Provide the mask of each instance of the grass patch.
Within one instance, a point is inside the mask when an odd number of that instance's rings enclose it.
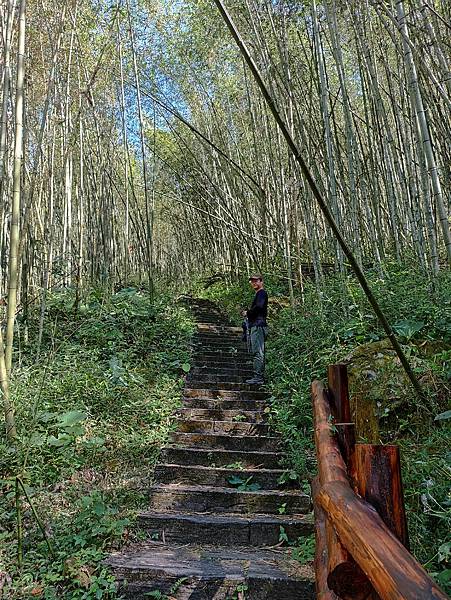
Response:
[[[0,468],[2,492],[0,503],[0,588],[7,599],[108,599],[116,597],[114,580],[101,562],[107,553],[136,535],[133,525],[137,509],[145,505],[143,490],[148,482],[160,450],[174,424],[172,414],[180,402],[186,367],[190,360],[189,342],[194,327],[189,312],[167,296],[161,296],[151,304],[146,293],[128,287],[106,299],[94,290],[74,314],[74,299],[70,291],[49,296],[40,358],[37,363],[38,315],[32,315],[26,344],[22,341],[16,355],[20,357],[12,383],[12,396],[17,410],[18,442],[14,449],[0,443]],[[17,553],[17,512],[14,481],[17,474],[23,479],[26,493],[21,493],[20,504],[23,522],[23,561],[19,567]],[[52,554],[33,515],[27,495],[45,527],[45,532],[53,550]]]

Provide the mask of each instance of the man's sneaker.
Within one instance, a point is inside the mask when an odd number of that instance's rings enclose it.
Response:
[[[247,384],[264,384],[264,379],[259,377],[254,377],[244,382]]]

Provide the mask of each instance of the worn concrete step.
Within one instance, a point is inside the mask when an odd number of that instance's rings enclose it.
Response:
[[[226,343],[214,342],[213,340],[209,341],[193,341],[191,347],[194,352],[209,353],[223,352],[235,354],[240,353],[244,354],[248,352],[245,344],[238,343],[237,340],[230,342]]]
[[[230,326],[230,322],[220,311],[216,310],[195,310],[194,313],[196,317],[196,321],[200,324],[206,324],[219,325]]]
[[[262,391],[261,385],[250,384],[233,381],[222,380],[220,381],[216,381],[212,378],[201,381],[191,380],[187,382],[187,387],[190,388],[215,389],[226,390],[251,392]]]
[[[238,348],[230,346],[223,346],[199,345],[197,346],[192,346],[191,349],[194,356],[199,356],[197,355],[206,356],[212,358],[231,357],[235,357],[247,360],[251,358],[249,353],[246,348]]]
[[[204,355],[213,357],[226,356],[232,356],[249,357],[249,353],[247,349],[244,344],[238,348],[235,343],[235,345],[224,346],[226,347],[207,345],[203,344],[203,345],[192,346],[194,351],[197,355]]]
[[[241,410],[246,411],[246,410],[262,412],[268,404],[263,400],[257,400],[247,399],[243,400],[239,398],[218,398],[196,397],[185,397],[183,401],[183,406],[186,408],[197,408],[227,410]]]
[[[224,332],[222,333],[212,333],[198,332],[193,335],[192,340],[195,343],[205,343],[222,344],[226,345],[226,344],[238,346],[244,344],[243,336],[235,333],[228,334]]]
[[[239,375],[248,374],[252,369],[252,361],[248,360],[245,361],[232,359],[226,359],[214,360],[212,361],[203,359],[199,360],[195,356],[191,358],[191,365],[192,369],[198,369],[204,372],[210,372],[210,370],[223,369],[227,369]]]
[[[205,315],[201,315],[196,318],[198,325],[198,329],[200,325],[202,329],[206,330],[206,329],[210,330],[213,328],[218,328],[221,330],[226,331],[230,326],[230,322],[226,319],[219,317]]]
[[[204,363],[198,363],[195,361],[189,375],[194,377],[199,375],[207,377],[209,373],[214,377],[228,375],[230,380],[234,380],[235,377],[252,376],[253,372],[251,366],[238,366],[234,367],[229,364],[231,363],[208,364]]]
[[[275,490],[240,491],[229,487],[169,484],[155,484],[149,487],[149,509],[159,511],[182,511],[209,513],[228,513],[251,514],[255,513],[278,514],[279,508],[284,504],[285,514],[304,514],[310,510],[310,497],[302,492],[290,490],[279,491]]]
[[[239,353],[244,354],[248,353],[247,347],[244,341],[236,339],[232,342],[223,342],[212,340],[206,341],[208,340],[198,341],[193,340],[192,347],[196,349],[196,351],[205,353],[212,352],[216,353],[219,352],[232,353],[234,354]]]
[[[279,466],[284,456],[283,453],[277,452],[253,451],[247,451],[216,449],[187,447],[183,448],[170,445],[162,450],[160,457],[160,461],[180,465],[200,465],[210,467],[225,467],[236,468],[237,465],[247,468],[258,469],[258,468],[273,469],[281,468]]]
[[[226,351],[222,349],[211,350],[207,348],[207,349],[203,347],[195,349],[194,356],[197,360],[204,360],[207,362],[212,362],[217,361],[219,362],[227,360],[237,360],[249,362],[251,360],[251,356],[246,350],[234,351]]]
[[[191,349],[194,354],[202,354],[204,355],[209,354],[219,356],[217,355],[234,356],[249,356],[249,353],[247,349],[244,345],[238,347],[236,343],[232,344],[223,345],[208,343],[200,343],[191,345]]]
[[[206,340],[195,340],[195,338],[192,342],[192,346],[195,350],[199,350],[203,352],[206,352],[213,351],[211,352],[222,351],[234,353],[241,352],[247,352],[247,348],[245,344],[236,339],[232,341]]]
[[[156,467],[154,473],[155,480],[159,483],[173,483],[190,484],[225,487],[237,487],[231,484],[237,478],[244,482],[256,484],[262,489],[269,490],[281,490],[286,488],[286,486],[278,482],[287,472],[281,469],[276,469],[226,468],[208,466],[177,464],[159,463]]]
[[[250,436],[238,435],[234,436],[230,435],[202,433],[187,433],[175,431],[170,434],[170,439],[171,443],[181,446],[242,451],[246,450],[251,451],[266,451],[275,452],[280,450],[281,442],[279,438],[267,436]]]
[[[242,367],[247,368],[252,368],[252,357],[247,353],[238,354],[234,353],[208,353],[198,352],[193,354],[191,359],[194,365],[203,364],[211,365],[228,366],[232,368]]]
[[[210,301],[208,301],[209,303],[200,304],[191,306],[191,310],[192,310],[197,314],[211,314],[218,315],[218,314],[223,316],[219,306]]]
[[[179,420],[177,431],[188,433],[207,433],[224,435],[247,436],[268,436],[269,428],[268,424],[243,422],[208,420]]]
[[[234,325],[229,322],[225,325],[222,323],[216,325],[210,326],[207,329],[204,324],[206,322],[196,321],[197,330],[196,334],[215,335],[238,335],[243,331],[241,326]]]
[[[197,315],[196,319],[198,327],[195,335],[201,334],[212,335],[216,334],[219,338],[222,335],[231,336],[239,334],[238,330],[226,319],[223,318],[223,315],[218,315],[203,313],[205,314]]]
[[[211,544],[211,540],[220,540],[221,546],[272,546],[280,543],[281,526],[289,540],[295,541],[302,536],[310,535],[314,529],[312,515],[266,515],[262,514],[245,517],[237,514],[219,515],[181,513],[161,513],[145,511],[138,515],[139,522],[142,527],[149,531],[152,537],[170,543]]]
[[[237,331],[229,332],[224,330],[220,331],[216,332],[210,331],[197,331],[193,336],[193,341],[198,342],[207,342],[211,341],[215,342],[219,340],[232,344],[239,345],[244,345],[245,342],[241,329],[239,333]]]
[[[153,591],[183,600],[229,600],[237,597],[239,586],[245,589],[245,597],[250,600],[266,600],[276,598],[280,600],[312,600],[316,597],[314,589],[314,574],[311,565],[303,566],[290,558],[290,550],[283,551],[261,550],[251,547],[226,548],[218,547],[196,546],[184,547],[169,545],[159,542],[150,542],[113,555],[106,562],[113,570],[120,584],[120,594],[127,600],[145,600]]]
[[[232,334],[233,333],[240,334],[242,331],[242,327],[238,325],[233,325],[229,323],[227,325],[221,324],[207,324],[201,321],[196,322],[197,331],[200,332],[213,333],[217,334],[228,333]]]
[[[225,333],[232,334],[241,334],[242,330],[242,327],[228,324],[227,325],[219,324],[207,324],[198,320],[196,324],[197,332],[201,332],[217,334],[221,334]]]
[[[244,359],[232,356],[226,357],[222,356],[216,357],[208,357],[197,355],[193,355],[191,358],[192,365],[196,368],[226,368],[235,370],[236,369],[252,369],[252,361],[249,356]]]
[[[252,377],[252,372],[249,374],[236,374],[232,375],[229,373],[222,374],[214,373],[209,369],[207,373],[198,373],[190,372],[187,378],[187,384],[205,382],[209,384],[209,385],[213,383],[218,384],[226,383],[227,384],[231,383],[242,385],[246,383],[246,381]]]
[[[205,420],[230,421],[252,423],[263,423],[265,416],[264,412],[255,411],[241,410],[237,409],[233,410],[227,410],[203,408],[179,408],[176,415],[185,420],[193,419],[194,420]]]
[[[268,393],[260,389],[250,386],[246,386],[250,389],[239,390],[235,389],[232,386],[230,389],[221,387],[220,388],[216,387],[203,387],[189,384],[184,391],[184,397],[189,398],[202,398],[235,400],[264,400],[268,397]]]

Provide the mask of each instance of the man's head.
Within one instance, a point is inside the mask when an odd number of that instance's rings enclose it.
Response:
[[[259,274],[253,274],[249,277],[249,281],[251,285],[255,291],[258,291],[263,288],[263,279],[261,275]]]

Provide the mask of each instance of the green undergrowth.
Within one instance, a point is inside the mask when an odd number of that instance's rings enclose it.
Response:
[[[412,366],[425,391],[425,399],[418,400],[354,276],[329,276],[319,290],[311,281],[305,280],[303,299],[296,289],[295,307],[290,307],[286,286],[270,274],[264,280],[270,299],[269,322],[270,331],[267,346],[267,388],[271,396],[271,422],[287,443],[289,464],[301,477],[315,470],[312,436],[311,381],[316,378],[325,379],[327,365],[340,361],[348,361],[351,375],[351,393],[361,381],[353,377],[352,368],[363,375],[365,392],[373,401],[374,410],[379,416],[381,443],[400,443],[402,454],[403,477],[412,551],[445,588],[449,591],[451,548],[451,498],[449,484],[450,478],[451,440],[449,403],[451,370],[451,275],[444,272],[433,281],[420,272],[395,264],[385,264],[383,274],[373,270],[367,274],[372,288],[393,327]],[[202,292],[204,296],[218,302],[235,323],[240,324],[240,311],[250,304],[253,294],[245,277],[233,284],[215,283]]]
[[[0,502],[0,597],[11,599],[108,599],[116,597],[113,578],[101,562],[107,553],[137,535],[133,525],[137,508],[145,505],[144,491],[160,449],[173,425],[173,411],[180,404],[184,373],[189,369],[189,342],[194,325],[187,310],[167,296],[160,296],[150,303],[146,292],[127,287],[108,297],[93,291],[74,313],[74,296],[69,290],[49,295],[42,348],[37,360],[38,314],[31,314],[26,342],[22,322],[11,393],[15,404],[19,438],[15,448],[8,447],[1,437],[0,454],[1,497]],[[16,475],[23,481],[19,505],[22,521],[22,567],[18,566],[17,513],[15,486]],[[31,505],[42,522],[43,528],[39,527]]]

